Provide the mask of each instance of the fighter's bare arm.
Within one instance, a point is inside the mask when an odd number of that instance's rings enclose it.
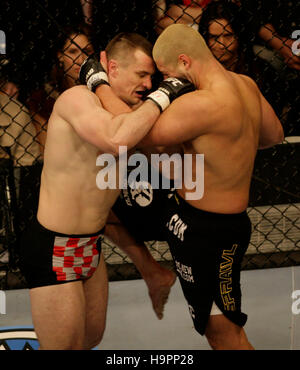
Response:
[[[234,99],[217,98],[212,92],[199,90],[198,91],[187,94],[179,98],[161,115],[147,135],[141,141],[138,145],[142,147],[163,145],[168,146],[186,142],[206,133],[211,133],[218,128],[218,124],[223,122],[225,116],[238,118],[239,113],[242,117],[243,112],[237,110]],[[261,116],[259,144],[259,149],[267,148],[282,142],[284,139],[282,126],[272,107],[263,96],[253,80],[247,77],[249,82],[259,95],[260,102]]]
[[[161,113],[154,103],[149,101],[144,103],[138,110],[128,113],[117,115],[113,115],[104,109],[96,95],[91,92],[84,86],[76,86],[64,92],[57,100],[54,108],[54,112],[70,124],[81,138],[99,148],[101,151],[115,155],[119,154],[119,146],[127,146],[129,149],[133,147],[145,136]]]
[[[252,88],[259,97],[261,113],[261,117],[259,137],[258,149],[263,149],[268,148],[280,143],[284,140],[284,134],[282,126],[280,121],[272,107],[263,95],[254,80],[248,76],[244,75],[240,75],[248,84],[249,88]]]
[[[142,147],[151,146],[171,146],[183,143],[211,131],[212,124],[221,120],[224,109],[230,109],[216,100],[211,92],[198,90],[184,95],[175,100],[161,115],[153,127],[145,137],[138,145]]]
[[[263,149],[271,147],[275,145],[283,142],[284,138],[284,132],[280,121],[271,106],[260,92],[261,111],[262,109],[262,117],[260,129],[259,145],[259,149]]]

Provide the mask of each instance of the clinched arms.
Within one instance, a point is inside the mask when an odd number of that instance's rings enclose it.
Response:
[[[189,81],[185,79],[175,78],[168,78],[161,82],[158,89],[147,96],[147,98],[153,101],[159,108],[161,112],[165,110],[170,104],[173,100],[182,95],[186,93],[191,92],[195,90],[195,86]]]
[[[156,92],[150,94],[142,105],[135,110],[130,112],[124,109],[124,113],[120,111],[116,114],[109,113],[110,109],[106,109],[106,102],[109,98],[109,106],[116,104],[124,103],[114,92],[114,91],[109,85],[109,79],[104,69],[95,57],[89,57],[83,64],[81,68],[79,78],[82,83],[88,85],[89,90],[95,91],[97,87],[97,95],[101,102],[100,106],[94,103],[96,96],[87,92],[83,94],[83,90],[79,90],[81,96],[86,95],[87,100],[84,105],[81,98],[79,104],[77,104],[78,100],[73,98],[73,92],[70,103],[73,105],[72,113],[73,119],[71,124],[83,138],[104,151],[114,154],[118,153],[119,146],[126,146],[130,148],[134,147],[150,130],[158,118],[160,113],[176,98],[188,92],[195,90],[195,86],[186,80],[173,78],[163,81]],[[64,114],[66,107],[62,108],[62,114]]]
[[[170,104],[173,100],[182,95],[186,93],[194,91],[195,89],[194,85],[189,81],[185,79],[179,78],[168,78],[160,83],[159,88],[155,91],[149,94],[146,99],[153,101],[157,105],[161,112],[165,110]],[[81,84],[86,84],[89,89],[94,92],[98,86],[104,84],[109,85],[108,77],[106,72],[101,64],[93,54],[85,60],[82,65],[80,70],[79,77]]]

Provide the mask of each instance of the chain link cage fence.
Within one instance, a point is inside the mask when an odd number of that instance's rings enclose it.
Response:
[[[60,93],[77,83],[73,73],[74,66],[78,66],[87,55],[104,49],[108,41],[118,33],[124,31],[139,33],[153,42],[165,27],[173,23],[185,23],[201,32],[215,56],[227,69],[250,75],[257,83],[280,118],[285,132],[285,143],[258,152],[252,180],[248,212],[252,222],[252,238],[243,263],[243,269],[253,269],[296,265],[300,264],[300,173],[299,60],[300,16],[299,2],[294,0],[229,1],[191,0],[176,1],[160,0],[71,0],[25,0],[21,3],[3,0],[1,4],[0,41],[1,61],[0,105],[0,269],[0,289],[12,289],[26,286],[18,268],[18,238],[35,214],[37,209],[40,177],[43,161],[43,153],[48,119],[55,100]],[[140,277],[130,260],[116,245],[105,239],[104,252],[111,281]],[[156,260],[173,268],[167,243],[153,241],[146,244]]]

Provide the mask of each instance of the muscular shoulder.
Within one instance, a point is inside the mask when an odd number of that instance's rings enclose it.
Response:
[[[60,103],[67,103],[65,102],[71,103],[75,103],[79,101],[76,99],[83,98],[84,98],[90,94],[92,93],[86,88],[88,87],[81,85],[77,85],[79,86],[75,86],[66,90],[58,97],[57,102]]]
[[[246,75],[242,74],[235,74],[239,80],[243,82],[246,86],[254,92],[258,92],[258,87],[255,81],[250,77]]]
[[[217,81],[213,88],[213,92],[215,96],[215,100],[218,100],[218,107],[228,108],[229,113],[237,115],[239,111],[243,110],[246,105],[252,105],[257,103],[257,98],[259,95],[259,90],[254,80],[247,75],[239,74],[233,72],[229,72],[224,80]]]
[[[168,117],[170,121],[184,122],[186,127],[191,131],[195,130],[195,135],[204,133],[216,129],[220,123],[227,121],[225,117],[231,117],[235,110],[239,110],[233,94],[232,91],[225,91],[226,86],[220,86],[219,88],[198,90],[184,95],[176,99],[175,100],[168,109]]]
[[[90,91],[89,91],[87,87],[82,85],[78,85],[64,91],[58,98],[55,103],[54,108],[54,112],[60,115],[65,115],[66,111],[68,115],[72,115],[80,112],[87,109],[92,106],[95,106],[95,104],[100,105],[100,102],[96,95]]]
[[[183,95],[176,99],[175,99],[174,103],[172,103],[171,107],[174,107],[178,109],[182,109],[194,112],[196,113],[198,110],[202,110],[204,106],[210,105],[214,105],[218,102],[217,96],[214,95],[212,91],[206,90],[197,90]]]

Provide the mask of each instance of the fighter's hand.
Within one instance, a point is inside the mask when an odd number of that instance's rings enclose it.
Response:
[[[173,100],[182,95],[186,93],[191,92],[195,90],[195,86],[189,81],[185,79],[181,78],[176,78],[170,77],[161,82],[158,89],[148,95],[146,99],[152,100],[159,108],[162,112],[169,106]]]
[[[108,78],[107,74],[95,55],[91,55],[82,63],[79,74],[79,80],[81,84],[87,85],[88,89],[94,92],[98,86],[102,84],[106,84],[109,85]]]

